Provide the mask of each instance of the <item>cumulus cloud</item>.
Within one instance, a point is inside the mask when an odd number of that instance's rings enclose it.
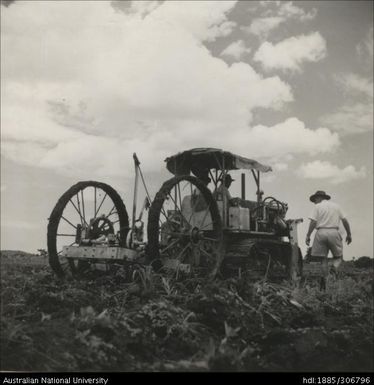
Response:
[[[266,37],[270,31],[276,28],[277,27],[282,23],[286,21],[287,20],[283,17],[277,16],[271,16],[267,17],[263,17],[257,18],[253,20],[249,27],[242,27],[241,29],[246,32],[262,37]]]
[[[358,134],[374,130],[373,129],[373,105],[370,103],[357,103],[353,104],[345,104],[336,111],[321,118],[321,123],[327,126],[333,130],[341,133],[342,134]]]
[[[360,42],[356,47],[358,54],[362,57],[366,57],[372,60],[373,58],[373,26],[371,26],[371,27],[367,33],[363,41]]]
[[[277,163],[273,165],[273,168],[277,171],[284,171],[288,170],[288,164],[286,163]]]
[[[355,134],[362,133],[373,130],[373,81],[353,73],[348,74],[340,74],[335,77],[337,83],[344,91],[348,100],[335,111],[331,113],[321,117],[321,122],[336,131],[338,131],[344,134]]]
[[[316,62],[322,59],[326,56],[326,42],[319,32],[315,32],[308,35],[304,35],[288,38],[276,44],[265,41],[256,52],[254,56],[254,60],[260,63],[267,70],[275,69],[288,70],[300,72],[301,70],[301,65],[306,62]]]
[[[339,85],[341,85],[346,92],[355,94],[357,93],[362,94],[367,97],[373,99],[373,81],[353,73],[349,73],[347,74],[341,74],[336,76],[336,80]]]
[[[253,111],[257,108],[279,109],[294,98],[290,87],[277,76],[263,77],[248,64],[240,62],[229,66],[221,59],[214,56],[202,43],[230,33],[233,25],[227,17],[236,3],[219,1],[215,2],[170,2],[158,3],[146,9],[131,8],[131,12],[116,9],[107,2],[20,2],[4,9],[2,17],[2,68],[2,155],[19,163],[52,169],[56,172],[78,177],[118,175],[131,176],[133,171],[129,164],[135,150],[149,171],[159,172],[163,167],[162,159],[178,151],[199,146],[223,147],[243,155],[264,157],[304,152],[311,153],[330,151],[340,143],[337,135],[324,128],[310,129],[294,117],[272,127],[260,126],[251,127]]]
[[[275,29],[281,24],[289,20],[297,20],[303,22],[313,19],[317,13],[316,9],[314,8],[309,12],[306,11],[292,2],[268,1],[270,2],[260,2],[260,6],[264,9],[261,13],[261,17],[255,18],[252,22],[249,27],[242,27],[242,30],[260,37],[265,39],[270,32]]]
[[[278,13],[281,16],[288,18],[293,18],[297,19],[301,21],[311,20],[312,19],[316,16],[317,12],[318,11],[314,8],[309,12],[307,12],[303,9],[297,6],[291,1],[287,2],[282,2],[278,4],[279,8]]]
[[[301,177],[307,179],[323,179],[328,181],[334,184],[338,184],[347,182],[363,178],[366,176],[366,171],[365,167],[360,168],[362,169],[356,170],[355,166],[349,165],[342,169],[335,165],[334,165],[327,161],[317,160],[306,164],[302,164],[297,171],[297,174]]]
[[[129,1],[115,0],[110,2],[114,9],[127,13],[140,15],[142,17],[146,16],[162,4],[162,1]]]
[[[251,53],[251,49],[246,47],[244,42],[243,40],[239,40],[232,43],[223,50],[220,55],[223,56],[233,57],[234,59],[238,60],[245,54]]]
[[[307,128],[303,122],[296,118],[289,118],[283,122],[270,127],[262,125],[258,125],[253,127],[245,138],[251,143],[251,147],[255,153],[261,156],[266,156],[279,157],[285,154],[307,153],[313,155],[333,151],[340,143],[337,133],[332,133],[329,129],[321,127],[316,129]],[[266,142],[266,146],[262,145]]]

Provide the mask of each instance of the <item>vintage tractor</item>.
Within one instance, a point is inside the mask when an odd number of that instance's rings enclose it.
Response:
[[[82,273],[100,264],[106,266],[114,264],[132,265],[145,264],[162,271],[204,277],[212,277],[222,274],[242,273],[243,269],[256,275],[288,278],[294,278],[302,273],[302,255],[297,243],[297,225],[301,220],[286,219],[287,204],[272,197],[264,197],[260,187],[260,174],[271,171],[271,167],[226,151],[210,148],[197,148],[179,153],[166,159],[166,167],[174,176],[165,182],[152,201],[146,186],[138,159],[134,153],[135,171],[135,184],[131,226],[126,209],[120,195],[109,185],[93,181],[78,182],[62,195],[51,214],[48,226],[48,249],[50,265],[57,275],[63,276],[68,266],[73,274]],[[230,170],[243,170],[241,177],[241,198],[231,198],[222,185]],[[136,212],[139,175],[143,183],[147,196],[137,219]],[[256,200],[246,200],[245,193],[247,173],[253,177],[256,187]],[[147,229],[144,235],[143,212],[149,208]]]

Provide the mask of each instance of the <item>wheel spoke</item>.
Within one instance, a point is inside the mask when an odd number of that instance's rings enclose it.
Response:
[[[211,238],[207,237],[202,237],[201,240],[203,240],[215,242],[220,242],[220,239]]]
[[[82,204],[83,218],[86,225],[87,225],[86,217],[85,214],[85,210],[84,199],[83,188],[81,191],[81,200],[82,198],[81,202]]]
[[[179,197],[180,207],[182,210],[182,201],[181,196],[180,185],[178,182],[177,187],[178,195]]]
[[[80,213],[81,211],[81,209],[79,197],[79,191],[76,195],[78,208],[79,210]],[[84,225],[83,217],[81,214],[80,218],[82,226]]]
[[[175,206],[178,210],[182,217],[186,222],[187,223],[189,223],[186,219],[177,205],[176,201],[174,199],[170,193],[169,194],[169,195],[173,201],[175,205]]]
[[[199,228],[199,230],[201,230],[211,225],[213,225],[213,222],[212,222],[208,223],[208,224],[204,226]]]
[[[70,237],[68,236],[73,237],[77,236],[75,235],[77,234],[59,234],[59,233],[55,235],[59,236]]]
[[[94,217],[96,217],[97,200],[97,189],[95,185],[94,190]]]
[[[190,245],[190,243],[187,243],[185,247],[183,249],[178,255],[176,258],[176,259],[180,261],[182,256],[183,256],[183,254],[187,249]]]
[[[201,225],[203,225],[207,216],[207,215],[210,210],[210,203],[207,209],[202,222]],[[204,228],[203,226],[202,228]]]
[[[74,203],[70,198],[69,201],[73,206],[77,212],[80,217],[81,223],[83,223],[82,215],[80,211],[79,209],[78,211],[78,209]]]
[[[113,206],[108,215],[105,216],[105,217],[107,220],[109,216],[113,214],[112,213],[115,208],[115,206]]]
[[[162,248],[161,253],[165,253],[166,251],[167,250],[174,246],[175,244],[179,243],[180,239],[176,239],[168,245],[163,249]]]
[[[104,201],[107,195],[107,194],[106,192],[98,208],[95,212],[94,218],[95,217],[96,217],[100,210],[100,208],[101,208]]]
[[[179,237],[181,239],[184,237],[188,237],[188,235],[184,233],[173,232],[163,231],[162,230],[162,234],[169,235],[175,237]]]
[[[74,225],[68,220],[63,216],[61,214],[61,218],[63,219],[69,224],[76,229],[78,228]]]
[[[210,254],[204,249],[200,247],[197,248],[202,252],[202,253],[211,258],[212,256],[212,254]]]

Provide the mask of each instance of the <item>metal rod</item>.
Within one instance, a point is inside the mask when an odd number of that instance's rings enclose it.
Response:
[[[163,249],[162,248],[161,253],[165,253],[167,249],[168,250],[169,249],[178,243],[179,243],[180,239],[176,238],[178,239],[173,240],[170,244],[165,247],[165,249]]]
[[[138,158],[137,157],[136,153],[133,153],[134,164],[135,168],[135,176],[134,193],[133,202],[132,221],[132,238],[134,233],[135,228],[136,212],[137,197],[138,189],[139,169],[139,167],[140,163]]]
[[[177,203],[174,199],[170,193],[168,194],[172,200],[174,204],[177,209],[176,211],[180,211],[179,212],[181,215],[182,219],[183,219],[187,222],[185,223],[189,223],[185,217],[184,216],[182,212],[177,205]]]
[[[81,223],[82,221],[82,217],[81,213],[76,206],[72,200],[71,199],[69,200],[70,202],[73,206],[77,212],[80,217]]]
[[[182,208],[182,201],[180,187],[179,183],[177,184],[178,192],[179,199],[181,210]]]
[[[79,191],[76,195],[77,199],[77,203],[79,211],[80,213],[81,211],[79,196]],[[81,214],[80,218],[82,226],[84,225],[83,217]]]
[[[257,171],[257,176],[254,170],[252,169],[251,171],[255,180],[257,188],[256,194],[257,196],[257,201],[258,205],[262,201],[260,187],[260,173],[261,172]]]
[[[174,201],[175,205],[174,210],[177,211],[177,186],[179,185],[176,185],[175,188],[174,197]]]
[[[97,194],[96,185],[94,188],[94,218],[96,214],[97,202]]]
[[[228,206],[227,198],[227,194],[223,194],[223,213],[222,211],[223,226],[224,228],[228,225],[227,220],[227,214],[226,210]],[[225,189],[225,180],[227,173],[225,169],[225,160],[224,153],[222,153],[222,174],[221,172],[222,183]]]
[[[143,185],[145,189],[145,191],[150,203],[152,202],[151,198],[146,185],[145,182],[143,175],[143,174],[140,167],[140,163],[139,162],[138,168],[142,181]]]
[[[74,225],[68,220],[63,216],[60,217],[63,219],[73,227],[76,229],[78,228]]]
[[[81,191],[81,195],[82,201],[81,199],[82,206],[82,210],[84,222],[87,224],[87,223],[85,215],[85,210],[84,199],[83,188]]]
[[[109,218],[109,216],[111,216],[113,211],[115,208],[115,206],[113,206],[109,213],[109,214],[106,215],[105,218]]]
[[[77,235],[75,234],[55,234],[58,236],[67,236],[74,237]]]
[[[210,169],[209,172],[209,173],[214,184],[215,185],[216,185],[216,181],[212,172],[211,171]]]
[[[261,203],[262,199],[262,193],[260,189],[260,171],[257,171],[257,177],[258,193],[258,202]]]
[[[95,213],[94,217],[96,218],[96,216],[99,212],[104,201],[107,195],[107,194],[106,192],[96,212]]]

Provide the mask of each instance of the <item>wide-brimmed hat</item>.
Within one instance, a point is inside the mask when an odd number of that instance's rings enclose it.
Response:
[[[200,180],[207,184],[208,184],[212,181],[211,180],[209,177],[205,176],[199,179],[202,179]]]
[[[225,182],[228,181],[233,182],[231,181],[235,181],[231,176],[230,174],[226,174],[225,178]]]
[[[329,200],[331,197],[323,191],[319,191],[321,190],[318,191],[314,194],[310,196],[310,201],[314,203],[315,202],[315,198],[319,197],[323,197],[324,199]]]

